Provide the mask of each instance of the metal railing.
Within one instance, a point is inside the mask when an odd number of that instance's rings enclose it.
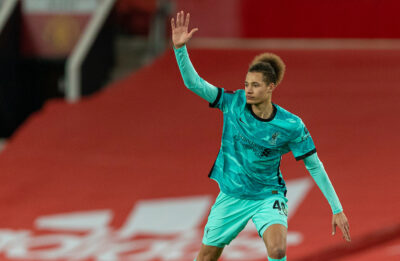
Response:
[[[66,63],[66,72],[65,76],[66,82],[66,87],[65,98],[67,102],[74,103],[80,99],[82,90],[81,85],[81,70],[82,64],[88,54],[90,49],[96,38],[98,34],[110,13],[116,1],[117,0],[103,0],[97,8],[94,13],[82,35],[82,36],[73,50]]]
[[[9,0],[5,1],[0,1],[0,33],[2,32],[8,20],[12,14],[17,5],[19,0]]]

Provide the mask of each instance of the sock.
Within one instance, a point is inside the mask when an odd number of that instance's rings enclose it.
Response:
[[[268,258],[269,261],[286,261],[287,260],[286,257],[286,255],[284,258],[278,259],[273,259],[269,257]]]

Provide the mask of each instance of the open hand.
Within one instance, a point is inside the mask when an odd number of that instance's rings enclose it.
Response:
[[[349,228],[349,224],[344,212],[340,212],[342,213],[335,214],[333,215],[332,220],[332,235],[335,235],[336,233],[336,226],[339,226],[340,230],[342,231],[343,237],[346,241],[350,242],[351,240]]]
[[[188,42],[196,31],[198,31],[198,27],[193,29],[188,33],[188,29],[190,17],[190,13],[187,13],[186,18],[185,20],[185,16],[184,11],[182,11],[177,13],[176,22],[175,24],[174,18],[171,19],[172,35],[172,41],[176,49],[180,48]]]

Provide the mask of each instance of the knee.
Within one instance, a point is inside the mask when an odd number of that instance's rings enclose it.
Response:
[[[197,258],[196,261],[217,261],[223,250],[223,248],[220,248],[215,246],[211,246],[205,245],[203,244],[201,248]]]
[[[268,254],[271,258],[278,259],[284,258],[286,255],[286,248],[281,246],[274,246],[269,249]]]

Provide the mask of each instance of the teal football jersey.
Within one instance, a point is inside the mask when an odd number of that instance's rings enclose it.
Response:
[[[244,90],[238,90],[234,92],[229,92],[219,87],[217,99],[209,106],[219,108],[223,113],[224,119],[221,146],[216,160],[210,172],[209,177],[217,181],[222,192],[233,197],[248,199],[264,199],[275,191],[286,194],[286,186],[280,170],[281,156],[291,150],[296,160],[300,160],[316,152],[314,143],[308,131],[300,118],[277,105],[273,104],[274,110],[272,116],[268,119],[263,119],[254,114],[249,104],[247,104]]]

